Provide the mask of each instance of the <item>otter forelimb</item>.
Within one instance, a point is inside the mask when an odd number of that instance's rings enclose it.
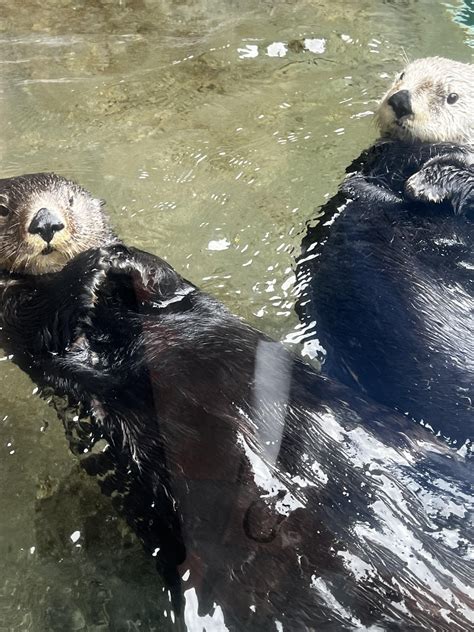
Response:
[[[428,161],[423,168],[408,179],[405,185],[405,192],[408,197],[416,201],[421,201],[429,203],[438,203],[449,202],[452,206],[455,215],[470,215],[474,207],[474,165],[472,161],[472,155],[460,153],[456,155],[444,156],[438,156]]]

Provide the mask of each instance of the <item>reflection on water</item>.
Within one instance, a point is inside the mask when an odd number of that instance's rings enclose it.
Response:
[[[437,54],[470,60],[465,31],[455,24],[443,2],[395,0],[261,2],[209,0],[194,3],[153,0],[75,2],[71,0],[27,0],[21,3],[0,3],[0,92],[2,177],[40,170],[55,170],[77,180],[108,201],[118,233],[127,241],[165,257],[186,277],[224,300],[230,308],[277,338],[293,331],[292,265],[305,222],[314,216],[314,208],[335,190],[347,163],[375,138],[369,117],[388,77],[401,63],[403,51],[410,57]],[[27,379],[6,359],[1,363],[0,458],[0,556],[3,562],[0,584],[0,621],[6,630],[102,630],[167,629],[163,612],[154,612],[155,579],[153,567],[93,483],[79,473],[53,413],[36,397]],[[462,22],[466,25],[472,6],[466,1]],[[133,556],[134,572],[127,562]]]

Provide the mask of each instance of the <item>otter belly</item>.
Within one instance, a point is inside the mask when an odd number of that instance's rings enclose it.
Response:
[[[156,256],[119,246],[81,254],[56,275],[19,280],[2,295],[2,340],[17,362],[40,383],[68,396],[92,416],[91,425],[78,426],[89,454],[100,440],[100,453],[83,463],[99,480],[155,559],[171,593],[176,614],[187,630],[213,627],[222,631],[312,630],[392,629],[415,630],[428,626],[439,631],[463,631],[470,626],[468,542],[472,534],[467,519],[471,474],[463,459],[417,425],[335,381],[320,376],[277,343],[230,314],[219,302],[195,288]]]
[[[339,214],[333,209],[335,220],[321,239],[321,227],[310,229],[305,237],[305,253],[300,257],[297,273],[302,288],[298,306],[300,317],[310,326],[305,339],[316,337],[326,352],[319,358],[324,362],[323,371],[363,391],[373,398],[431,427],[460,446],[472,436],[474,365],[474,274],[473,245],[474,237],[472,220],[464,215],[458,216],[445,207],[437,205],[418,205],[399,196],[399,185],[376,190],[374,184],[380,181],[378,172],[371,181],[370,194],[357,195],[358,183],[345,197],[344,210]],[[399,181],[413,173],[413,165],[406,171],[403,167],[393,171]],[[382,155],[377,162],[377,168],[382,174],[386,156]],[[387,199],[387,190],[399,198]]]

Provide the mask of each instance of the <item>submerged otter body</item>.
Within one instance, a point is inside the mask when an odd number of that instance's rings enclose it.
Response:
[[[65,396],[91,420],[83,434],[84,447],[93,452],[96,442],[101,450],[84,463],[99,479],[156,560],[172,594],[177,617],[185,629],[215,629],[239,632],[346,630],[466,630],[474,616],[469,601],[469,581],[472,571],[466,549],[472,535],[468,522],[470,473],[464,461],[419,427],[335,381],[320,376],[277,343],[233,316],[217,301],[178,275],[166,262],[152,255],[117,244],[81,253],[56,274],[5,276],[1,302],[2,341],[16,363],[44,388]],[[456,544],[449,537],[456,530]]]
[[[317,226],[309,228],[302,244],[302,254],[297,263],[299,289],[298,314],[306,325],[305,340],[310,341],[317,338],[325,351],[320,355],[324,373],[362,390],[371,397],[408,415],[461,445],[472,436],[474,367],[474,283],[473,270],[474,234],[472,220],[465,213],[455,214],[449,206],[429,206],[407,199],[400,187],[401,182],[416,172],[418,159],[422,163],[438,151],[443,155],[450,151],[449,146],[405,146],[390,141],[376,147],[368,154],[366,163],[356,176],[349,177],[340,193],[323,208],[323,214]]]
[[[469,109],[469,125],[451,112],[440,114],[440,107],[449,108],[474,98],[470,82],[468,95],[461,92],[455,102],[442,104],[441,86],[431,95],[435,81],[426,74],[429,63],[421,60],[408,66],[383,100],[379,113],[382,130],[393,137],[378,142],[348,168],[349,174],[337,195],[324,206],[317,226],[309,228],[304,238],[296,272],[300,291],[297,310],[305,328],[305,341],[319,340],[324,372],[360,390],[376,400],[429,426],[459,446],[472,437],[474,365],[474,282],[473,269],[474,153],[470,145],[434,140],[459,140],[464,128],[464,137],[472,140],[471,113]],[[446,93],[453,98],[455,87],[446,87],[447,78],[443,78]],[[437,120],[436,134],[430,130],[431,117]],[[443,116],[450,117],[450,127],[442,127]]]

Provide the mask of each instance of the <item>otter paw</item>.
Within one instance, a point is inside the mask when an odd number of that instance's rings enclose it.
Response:
[[[89,309],[93,308],[96,302],[96,293],[98,288],[105,278],[110,266],[110,260],[107,250],[103,249],[93,249],[80,254],[70,261],[59,274],[63,277],[61,287],[63,289],[65,298],[73,303],[78,307],[82,309]]]
[[[155,260],[145,253],[141,253],[141,256],[137,257],[134,249],[130,249],[122,245],[116,245],[107,248],[108,273],[110,278],[121,278],[123,280],[127,279],[137,292],[142,288],[147,288],[152,286],[156,280],[155,275],[155,269],[156,264]],[[148,258],[155,266],[148,265]]]
[[[422,169],[409,178],[405,184],[405,193],[410,199],[430,203],[441,203],[446,197],[446,192],[443,187],[437,184],[434,179],[433,174],[429,169]]]
[[[82,332],[84,323],[88,321],[97,301],[98,290],[105,279],[110,265],[106,252],[102,249],[95,249],[79,254],[74,258],[59,272],[37,277],[36,282],[40,295],[48,297],[42,317],[43,326],[38,328],[38,336],[37,345],[44,350],[56,353],[61,353],[70,347]]]

